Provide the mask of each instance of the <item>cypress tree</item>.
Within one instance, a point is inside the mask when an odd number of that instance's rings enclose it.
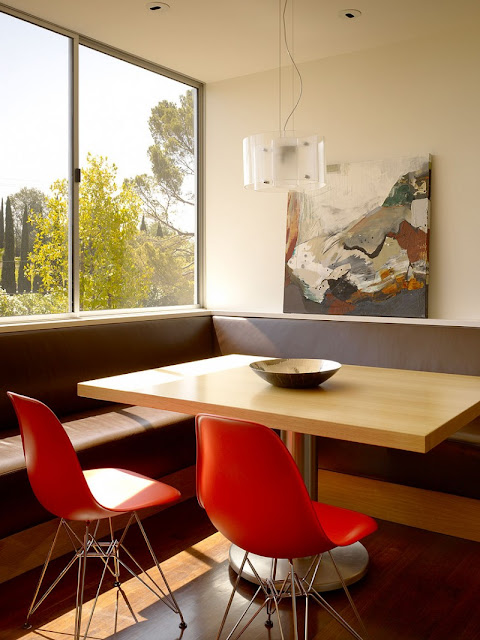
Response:
[[[0,249],[4,249],[4,224],[5,226],[4,219],[4,212],[3,199],[2,197],[0,208]]]
[[[41,288],[42,283],[42,279],[40,275],[37,273],[33,277],[32,292],[39,293]],[[42,207],[41,206],[38,213],[42,213]]]
[[[10,198],[7,197],[5,213],[5,222],[4,251],[2,261],[2,265],[1,286],[6,292],[12,295],[16,293],[15,264],[15,253],[14,230],[12,211],[10,202]]]
[[[140,231],[144,231],[145,232],[147,231],[147,227],[145,221],[145,217],[143,214],[140,227]]]
[[[24,273],[28,263],[28,256],[30,249],[30,236],[31,226],[29,220],[29,214],[27,205],[25,205],[22,223],[20,259],[18,278],[18,293],[27,293],[31,291],[31,284],[29,279]]]
[[[160,222],[159,221],[157,228],[156,236],[159,237],[163,237],[164,235],[162,228],[162,226]]]

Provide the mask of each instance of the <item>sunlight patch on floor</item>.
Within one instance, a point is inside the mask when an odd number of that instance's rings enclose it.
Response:
[[[174,594],[227,559],[230,544],[221,534],[217,533],[161,563],[162,568]],[[115,605],[117,590],[113,588],[99,596],[96,608],[89,631],[88,640],[100,640],[111,637],[114,632]],[[138,623],[148,620],[141,612],[148,612],[151,605],[165,607],[143,584],[133,577],[126,579],[127,573],[123,572],[122,588],[128,598]],[[73,637],[75,597],[72,593],[72,610],[41,627],[32,630],[21,638],[23,640],[66,640]],[[134,625],[135,621],[121,595],[118,600],[118,610],[117,633]],[[88,620],[94,600],[92,599],[84,604],[82,615],[82,630],[84,630]],[[158,573],[155,567],[148,571],[157,582]],[[55,591],[48,597],[55,598]],[[35,615],[31,620],[35,627]],[[104,579],[111,581],[111,576]],[[48,606],[48,598],[44,604]],[[140,575],[145,580],[145,574]]]

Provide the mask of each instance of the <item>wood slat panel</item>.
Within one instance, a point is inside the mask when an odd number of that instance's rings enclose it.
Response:
[[[363,512],[377,518],[426,530],[480,542],[480,502],[473,499],[381,481],[323,470],[318,471],[318,499],[323,502]]]

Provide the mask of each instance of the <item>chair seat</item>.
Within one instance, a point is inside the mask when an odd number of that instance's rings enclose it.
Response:
[[[347,546],[372,533],[377,529],[377,525],[375,521],[367,515],[361,513],[338,507],[312,501],[315,511],[324,531],[330,540],[335,543],[335,546]]]
[[[172,504],[180,499],[181,495],[177,489],[168,485],[137,473],[115,468],[88,469],[83,472],[90,490],[96,500],[103,508],[116,512],[129,512],[152,506]]]
[[[364,514],[319,502],[313,502],[315,511],[323,529],[332,542],[338,547],[344,547],[357,541],[373,532],[378,528],[375,520]]]

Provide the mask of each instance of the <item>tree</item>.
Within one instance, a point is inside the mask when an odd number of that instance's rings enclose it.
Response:
[[[15,250],[14,229],[12,212],[10,198],[7,198],[6,202],[5,217],[5,230],[4,243],[5,245],[2,260],[2,266],[1,287],[9,294],[13,296],[16,292],[15,263]]]
[[[23,219],[25,207],[27,207],[29,214],[31,210],[36,213],[40,213],[44,207],[45,195],[40,189],[24,187],[10,197],[14,222],[15,235],[16,255],[20,256]]]
[[[152,172],[160,191],[169,203],[173,202],[189,205],[194,205],[194,195],[188,186],[185,191],[185,180],[195,175],[194,101],[192,90],[188,90],[185,95],[180,96],[180,105],[166,100],[162,101],[152,109],[149,126],[154,143],[150,148],[148,152],[152,167]]]
[[[195,166],[194,109],[193,91],[189,90],[180,99],[180,104],[166,100],[159,102],[152,110],[148,125],[154,142],[148,150],[153,175],[140,175],[128,181],[142,201],[143,209],[146,218],[161,223],[161,232],[169,230],[193,238],[193,232],[185,230],[185,211],[194,207],[195,202],[194,187]]]
[[[87,164],[82,173],[80,192],[79,232],[80,238],[80,303],[82,310],[113,309],[138,306],[146,298],[151,270],[148,266],[144,269],[138,269],[135,240],[138,233],[138,223],[141,213],[141,202],[131,187],[124,185],[119,191],[116,184],[117,168],[104,157],[88,154]],[[68,289],[68,200],[67,181],[63,180],[55,183],[52,189],[53,193],[46,201],[46,215],[32,214],[32,220],[36,234],[30,258],[29,276],[40,275],[42,280],[41,291],[52,293],[64,292],[67,297]]]
[[[180,99],[180,104],[163,100],[152,109],[149,126],[153,142],[148,151],[153,175],[142,174],[127,182],[141,199],[144,218],[157,223],[149,226],[149,235],[139,241],[139,254],[146,265],[150,265],[153,271],[150,294],[147,302],[148,306],[191,304],[194,298],[194,261],[195,257],[194,232],[194,221],[188,210],[194,211],[195,197],[193,190],[195,169],[194,106],[193,91],[188,91]]]
[[[51,195],[45,200],[45,213],[32,211],[28,219],[35,233],[32,250],[28,257],[29,263],[25,269],[25,275],[31,282],[36,278],[39,283],[39,289],[40,293],[60,294],[65,297],[66,303],[68,294],[68,184],[66,179],[55,181],[51,188]]]
[[[145,216],[143,213],[142,218],[142,219],[140,227],[140,231],[146,232],[147,230],[147,228],[145,220]]]
[[[87,158],[87,167],[83,170],[80,191],[80,295],[82,309],[114,309],[140,306],[147,293],[151,269],[147,267],[142,270],[137,264],[135,241],[138,234],[138,221],[142,213],[140,199],[130,185],[125,182],[119,191],[116,184],[117,167],[102,156],[95,157],[89,154]]]
[[[5,227],[4,218],[4,206],[3,199],[2,197],[0,208],[0,249],[4,249],[4,225]]]
[[[193,239],[184,236],[171,234],[167,236],[149,236],[139,237],[139,258],[147,268],[151,268],[151,275],[149,295],[146,299],[146,306],[168,306],[192,304],[194,299],[194,277],[193,260],[189,263],[185,255],[193,256]]]
[[[31,282],[28,276],[27,268],[28,262],[28,256],[30,249],[30,239],[31,225],[29,221],[29,211],[27,205],[25,205],[22,226],[20,258],[18,277],[18,293],[27,293],[31,291]]]

